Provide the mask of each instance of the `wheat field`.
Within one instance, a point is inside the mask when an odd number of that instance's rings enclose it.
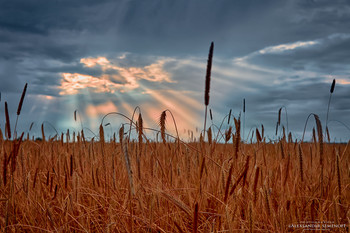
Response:
[[[175,136],[167,134],[166,117],[172,117],[171,110],[161,112],[158,129],[145,129],[140,107],[134,109],[139,111],[138,118],[124,116],[129,122],[110,138],[106,138],[102,122],[97,136],[91,139],[85,138],[83,130],[46,138],[43,123],[41,140],[35,140],[32,135],[18,134],[16,129],[27,87],[23,91],[18,108],[16,123],[12,135],[7,103],[5,102],[6,125],[4,135],[0,128],[0,158],[1,162],[0,189],[0,231],[5,232],[207,232],[302,232],[306,231],[329,232],[349,232],[350,168],[350,143],[331,143],[327,123],[324,134],[319,117],[315,114],[310,114],[307,120],[314,118],[316,122],[310,142],[293,139],[290,132],[281,123],[281,107],[278,112],[276,136],[279,128],[282,132],[276,141],[267,140],[263,127],[255,129],[249,141],[241,137],[242,126],[240,117],[236,118],[231,113],[224,119],[228,128],[216,128],[212,125],[207,128],[207,109],[209,105],[210,73],[213,51],[213,42],[209,51],[204,100],[205,108],[204,130],[197,140],[181,141],[177,131]],[[146,130],[156,131],[161,139],[147,138]],[[330,98],[334,90],[335,79],[331,85]],[[77,122],[77,111],[73,116]],[[243,115],[246,111],[244,100]],[[209,108],[211,121],[213,114]]]
[[[347,144],[323,144],[323,168],[320,164],[320,146],[318,142],[301,144],[281,140],[275,143],[260,142],[251,144],[240,144],[238,154],[234,143],[221,144],[214,142],[181,144],[170,142],[149,142],[125,141],[122,145],[118,142],[85,141],[80,137],[74,142],[65,142],[60,140],[42,141],[0,141],[2,160],[0,225],[2,231],[17,232],[185,232],[279,232],[294,231],[291,224],[297,224],[303,221],[326,221],[348,226],[349,214],[349,157],[350,151]],[[347,227],[336,229],[346,233]],[[126,156],[131,166],[126,166]]]

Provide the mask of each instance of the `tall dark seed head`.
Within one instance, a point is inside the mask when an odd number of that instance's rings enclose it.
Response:
[[[243,113],[245,113],[245,99],[243,99]]]
[[[205,97],[204,99],[206,107],[209,103],[209,97],[210,85],[211,73],[212,61],[213,53],[214,43],[212,42],[210,47],[209,52],[207,64],[206,76],[205,87]]]
[[[256,137],[258,142],[261,142],[262,140],[262,138],[258,129],[257,127],[256,129]]]
[[[100,141],[104,143],[105,141],[104,134],[104,130],[102,124],[100,124],[99,131]]]
[[[11,137],[10,121],[9,117],[8,108],[7,102],[5,102],[5,111],[6,123],[6,127],[7,131],[6,131],[8,139],[12,138]]]
[[[142,142],[143,128],[143,121],[141,113],[139,113],[138,122],[138,130],[139,142]]]
[[[230,109],[228,119],[228,125],[230,123],[231,113],[232,113],[232,109]]]
[[[276,124],[280,125],[281,121],[281,115],[282,107],[281,107],[278,112],[278,123]]]
[[[336,81],[334,78],[331,86],[330,93],[333,93],[334,91]]]
[[[27,88],[27,83],[26,83],[23,91],[22,94],[18,107],[17,111],[17,115],[20,115],[21,110],[23,103]]]
[[[166,111],[163,111],[160,117],[160,121],[159,122],[161,130],[161,136],[164,144],[166,142],[165,137],[165,128],[166,130],[165,126],[166,116]]]
[[[119,136],[120,144],[122,145],[123,140],[124,136],[124,125],[122,125],[122,126],[119,130]]]

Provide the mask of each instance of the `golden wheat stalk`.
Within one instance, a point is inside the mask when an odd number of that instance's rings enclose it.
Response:
[[[303,155],[302,151],[301,144],[299,144],[299,162],[300,174],[301,182],[303,182],[303,173],[304,175],[303,166]]]
[[[231,181],[231,178],[233,170],[233,162],[230,167],[229,172],[226,183],[225,190],[224,203],[228,202],[227,201],[228,196],[229,192],[230,185]]]
[[[339,159],[340,160],[338,152],[337,151],[336,160],[336,166],[337,174],[337,178],[338,190],[339,196],[340,198],[342,194],[341,183],[341,179],[340,168],[339,163],[340,163]]]
[[[234,184],[231,189],[230,194],[231,195],[233,194],[240,181],[245,177],[246,177],[247,173],[249,169],[249,166],[250,156],[247,156],[246,161],[244,168],[244,169],[240,175],[237,179],[235,183]]]
[[[123,140],[122,147],[124,157],[125,161],[125,163],[128,175],[129,182],[130,188],[130,192],[133,197],[135,194],[133,180],[133,174],[130,161],[128,150],[128,147],[127,140]]]

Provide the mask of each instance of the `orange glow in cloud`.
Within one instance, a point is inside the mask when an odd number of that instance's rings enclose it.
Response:
[[[69,95],[78,94],[80,90],[87,88],[92,88],[96,92],[102,92],[113,93],[117,90],[122,88],[123,86],[124,85],[114,83],[109,80],[102,77],[103,78],[98,78],[93,76],[76,73],[62,73],[63,79],[60,87],[62,90],[59,95]]]
[[[83,58],[79,61],[82,63],[87,67],[93,67],[97,65],[105,66],[111,63],[106,59],[108,58],[102,57],[98,57],[96,58]]]
[[[114,103],[110,101],[103,104],[95,106],[93,105],[89,105],[86,109],[86,114],[91,117],[96,117],[100,115],[105,115],[111,112],[117,112],[118,110],[118,109],[114,104]]]
[[[140,80],[159,83],[165,82],[170,83],[174,83],[169,73],[164,70],[164,65],[173,59],[167,58],[162,58],[147,66],[141,67],[122,67],[110,61],[105,57],[99,57],[95,58],[90,57],[79,60],[87,68],[99,67],[103,73],[99,76],[76,73],[62,73],[61,90],[60,95],[73,95],[78,94],[87,88],[92,92],[99,93],[122,93],[132,90],[139,89],[139,93],[150,96],[153,101],[145,102],[141,99],[136,105],[141,105],[141,110],[144,116],[145,124],[151,127],[158,127],[158,122],[162,111],[169,109],[174,115],[180,136],[185,128],[192,130],[196,127],[200,117],[197,113],[202,110],[202,104],[200,103],[191,96],[191,92],[163,89],[159,86],[160,90],[152,90],[140,85]],[[89,117],[94,118],[113,112],[120,112],[131,117],[135,107],[129,103],[120,99],[118,108],[111,100],[96,106],[91,104],[86,107],[85,112]],[[167,121],[167,127],[168,133],[175,135],[175,129],[170,114],[168,114]],[[123,94],[118,96],[123,98]]]
[[[350,81],[348,80],[342,79],[338,79],[335,81],[339,84],[344,85],[349,85],[350,83]]]
[[[139,87],[138,80],[146,80],[152,82],[173,82],[170,77],[170,74],[163,69],[165,63],[172,59],[165,59],[159,60],[149,66],[141,67],[120,67],[111,63],[107,58],[103,57],[91,58],[83,58],[79,61],[86,67],[91,68],[100,65],[102,71],[111,70],[115,70],[117,74],[103,74],[99,77],[77,73],[62,73],[62,79],[60,89],[62,90],[59,95],[71,95],[78,94],[82,89],[89,88],[93,91],[99,93],[105,92],[108,93],[114,93],[117,91],[123,92],[135,89]],[[112,82],[117,81],[119,82]]]

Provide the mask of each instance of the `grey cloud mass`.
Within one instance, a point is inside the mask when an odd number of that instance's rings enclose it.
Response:
[[[82,115],[93,114],[92,105],[102,110],[110,103],[129,114],[129,107],[139,106],[169,108],[173,104],[163,100],[165,97],[180,98],[173,103],[185,103],[183,111],[191,110],[194,115],[202,118],[203,114],[200,105],[190,109],[189,105],[202,104],[207,53],[211,41],[215,42],[210,105],[218,122],[232,109],[235,115],[240,114],[243,97],[247,102],[246,136],[250,128],[263,124],[272,139],[278,110],[282,105],[288,108],[289,128],[296,137],[300,137],[307,115],[311,112],[318,114],[324,123],[330,87],[333,78],[337,79],[336,89],[332,98],[329,126],[334,138],[345,141],[350,140],[350,133],[343,124],[349,126],[350,102],[350,2],[346,0],[289,0],[285,1],[233,0],[179,0],[175,1],[165,0],[144,1],[138,0],[103,0],[49,1],[5,0],[0,2],[0,90],[2,97],[0,112],[4,111],[3,101],[8,101],[14,113],[23,87],[28,82],[28,94],[19,127],[26,131],[32,120],[39,126],[44,120],[49,121],[61,131],[74,127],[80,128],[72,119],[73,110],[79,109]],[[80,89],[73,95],[62,95],[63,74],[70,74],[66,83],[72,86],[72,79],[79,80],[78,74],[88,78],[90,83],[96,83],[116,93],[96,93],[92,87]],[[80,59],[104,57],[115,67],[103,69],[103,64],[89,67]],[[95,130],[101,115],[96,115],[96,119],[85,116],[84,122]],[[151,77],[158,74],[169,75],[170,80],[154,81]],[[153,109],[148,116],[149,122],[155,114]],[[1,128],[4,124],[3,113],[0,117]],[[202,126],[200,122],[192,128]],[[165,63],[153,66],[161,61]],[[132,79],[129,75],[139,77]]]

